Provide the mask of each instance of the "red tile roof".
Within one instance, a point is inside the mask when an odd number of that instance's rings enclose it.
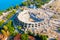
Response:
[[[21,34],[17,34],[14,38],[14,40],[21,40]]]
[[[58,40],[60,40],[60,36],[59,35]]]
[[[29,40],[34,40],[36,39],[32,36],[29,36]]]

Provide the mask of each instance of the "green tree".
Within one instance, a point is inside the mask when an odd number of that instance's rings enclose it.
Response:
[[[28,40],[28,34],[22,34],[21,39],[24,40]]]
[[[58,28],[58,31],[60,31],[60,28]]]
[[[28,6],[27,0],[26,2],[23,2],[22,5],[24,6]]]
[[[49,6],[49,8],[52,8],[52,6]]]
[[[10,9],[11,10],[15,7],[11,6]]]
[[[1,22],[0,20],[0,25],[1,27],[4,22],[4,20],[3,20]]]
[[[15,5],[17,6],[14,8],[18,9],[19,7],[19,5]]]
[[[4,31],[5,29],[7,32],[8,28],[8,27],[4,25],[3,29],[4,27]]]
[[[0,15],[2,15],[2,13],[4,12],[0,11]]]
[[[12,9],[9,8],[5,10],[9,11]]]
[[[9,11],[15,8],[12,6],[7,9],[5,10]]]
[[[15,29],[14,30],[13,22],[10,20],[6,25],[8,28],[9,33],[10,31],[10,35],[12,35],[13,34]]]
[[[9,13],[6,18],[8,19],[12,17],[16,12],[16,10],[11,10],[13,11]]]
[[[43,40],[47,40],[47,36],[45,35],[40,35],[40,39]]]

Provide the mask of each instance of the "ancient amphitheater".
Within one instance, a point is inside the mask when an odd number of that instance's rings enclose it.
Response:
[[[29,31],[33,33],[35,33],[35,36],[38,32],[38,34],[42,34],[49,35],[49,37],[57,37],[58,35],[59,34],[55,31],[53,31],[57,29],[56,24],[58,23],[59,25],[60,21],[59,24],[57,21],[56,23],[54,19],[51,19],[51,18],[54,14],[54,13],[41,9],[29,9],[27,10],[22,11],[24,12],[19,13],[18,18],[18,20],[22,22],[23,24],[24,29],[25,27],[25,32]]]

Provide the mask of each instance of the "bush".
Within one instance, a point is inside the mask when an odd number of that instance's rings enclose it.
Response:
[[[21,26],[17,26],[17,27],[20,31],[22,27]]]

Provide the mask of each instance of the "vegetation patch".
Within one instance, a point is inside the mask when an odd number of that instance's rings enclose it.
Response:
[[[38,8],[42,6],[40,5],[44,5],[44,4],[49,2],[51,0],[32,0],[34,1],[30,0],[28,0],[22,3],[23,6],[30,6],[31,4],[36,6]]]

